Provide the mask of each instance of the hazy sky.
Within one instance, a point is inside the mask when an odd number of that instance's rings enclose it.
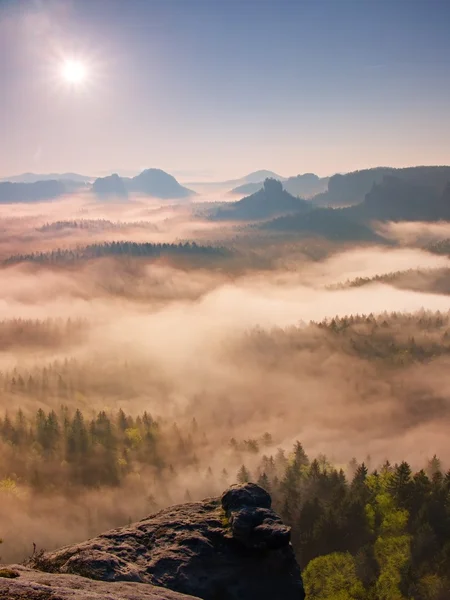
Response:
[[[285,176],[310,171],[325,174],[377,165],[450,164],[450,0],[0,0],[0,177],[22,172],[78,171],[91,176],[109,171],[159,167],[179,175],[179,179],[230,178],[265,167]],[[69,57],[84,62],[89,77],[84,86],[70,87],[61,78],[61,64]]]

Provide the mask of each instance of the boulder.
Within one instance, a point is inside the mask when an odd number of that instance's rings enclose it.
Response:
[[[227,514],[245,507],[258,507],[270,509],[271,507],[271,498],[268,492],[256,484],[252,483],[247,483],[245,484],[237,484],[232,486],[222,494],[221,503],[223,508]]]
[[[46,552],[32,559],[29,566],[50,573],[71,574],[108,582],[126,581],[163,587],[181,593],[208,600],[304,600],[304,591],[300,570],[289,540],[290,530],[271,509],[271,499],[267,492],[255,484],[243,484],[229,489],[219,498],[212,498],[199,502],[183,504],[166,509],[130,526],[112,530],[80,544],[65,547],[53,552]]]

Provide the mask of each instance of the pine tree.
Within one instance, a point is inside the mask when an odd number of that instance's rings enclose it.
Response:
[[[246,469],[245,465],[242,465],[237,474],[237,481],[242,484],[250,481],[250,474],[248,470]]]
[[[352,485],[357,485],[364,484],[368,474],[368,470],[364,462],[362,464],[358,466],[355,473],[352,481]]]
[[[270,493],[270,482],[268,477],[266,473],[264,471],[259,477],[257,482],[260,487],[261,487]]]
[[[309,459],[301,443],[297,441],[294,446],[294,463],[295,467],[299,470],[303,467],[307,467],[309,464]]]

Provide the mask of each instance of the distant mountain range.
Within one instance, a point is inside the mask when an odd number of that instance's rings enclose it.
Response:
[[[247,185],[251,186],[248,192],[242,192],[245,193],[252,193],[259,190],[262,186],[265,179],[270,178],[276,179],[283,182],[286,178],[268,170],[257,170],[259,171],[252,172],[240,178],[216,182],[206,182],[198,181],[185,183],[188,186],[200,189],[207,192],[230,190],[235,187]]]
[[[380,241],[381,239],[369,226],[345,214],[343,210],[330,208],[318,208],[310,201],[296,197],[283,189],[283,185],[280,181],[272,179],[266,179],[262,188],[253,194],[233,203],[226,203],[212,210],[210,217],[213,220],[244,221],[264,221],[255,226],[264,231],[291,233],[307,236],[322,236],[328,239],[343,241]]]
[[[0,182],[0,203],[10,203],[35,202],[54,199],[62,195],[67,191],[63,182],[54,180],[48,181],[40,181],[33,183],[22,183]]]
[[[255,226],[266,231],[292,233],[305,236],[318,235],[334,240],[347,241],[381,241],[382,239],[373,229],[373,221],[429,221],[450,220],[450,167],[419,167],[415,169],[375,169],[331,178],[329,183],[334,179],[328,192],[328,200],[339,189],[342,200],[346,189],[348,194],[353,190],[353,196],[346,196],[355,200],[366,186],[368,181],[373,182],[361,201],[345,208],[339,207],[322,207],[317,205],[317,196],[308,201],[294,196],[283,188],[288,183],[270,179],[265,180],[262,189],[236,202],[226,203],[212,209],[209,217],[213,220],[245,221],[265,221]],[[324,194],[318,196],[323,199]]]
[[[364,201],[366,194],[370,192],[375,184],[380,184],[386,176],[393,176],[414,185],[425,186],[435,189],[437,193],[441,193],[450,179],[450,166],[419,166],[395,169],[388,167],[381,167],[357,171],[344,174],[336,174],[329,178],[327,190],[313,197],[315,204],[323,206],[349,206],[358,204]]]
[[[395,168],[386,167],[374,168],[320,179],[316,174],[305,174],[288,178],[282,182],[275,177],[267,177],[262,184],[255,181],[271,171],[257,171],[244,177],[244,189],[260,188],[236,202],[224,202],[207,209],[208,217],[213,220],[246,221],[274,221],[258,225],[267,230],[309,232],[329,237],[333,235],[333,228],[342,235],[347,231],[348,239],[373,238],[370,225],[374,221],[421,220],[425,221],[450,220],[450,166]],[[179,183],[173,176],[159,169],[147,169],[130,179],[116,174],[98,178],[92,183],[81,180],[83,176],[72,173],[56,174],[59,178],[26,183],[22,182],[0,182],[0,203],[33,202],[55,199],[63,195],[81,190],[94,192],[99,198],[126,198],[131,194],[139,194],[164,199],[182,199],[194,196],[195,192]],[[318,208],[337,209],[309,215],[305,215]],[[309,197],[314,191],[327,186],[327,190]],[[33,173],[16,177],[33,178]]]
[[[61,173],[39,174],[29,172],[6,178],[1,179],[0,182],[23,183],[36,183],[36,182],[53,180],[58,181],[66,181],[82,183],[87,183],[93,180],[93,177],[86,176],[75,173]]]
[[[283,181],[283,186],[286,191],[295,196],[299,196],[303,198],[311,198],[314,196],[327,190],[329,178],[321,178],[312,173],[308,173],[291,177],[286,179],[274,178]],[[262,188],[264,182],[262,180],[255,183],[246,183],[237,187],[232,189],[229,193],[238,195],[247,194],[251,194]]]
[[[341,209],[342,213],[351,218],[366,222],[375,221],[427,221],[450,220],[450,186],[448,182],[441,191],[441,185],[428,185],[407,180],[391,175],[385,175],[381,182],[374,184],[361,203],[347,208]]]
[[[0,203],[33,202],[54,199],[58,197],[81,189],[87,191],[91,190],[99,197],[106,198],[111,197],[126,198],[131,192],[163,199],[175,199],[186,198],[196,194],[192,190],[180,185],[174,177],[158,169],[147,169],[135,177],[129,178],[123,178],[116,174],[98,178],[91,184],[84,181],[77,181],[73,179],[63,179],[43,180],[32,182],[14,182],[8,181],[0,182]],[[31,174],[24,174],[31,178]]]
[[[96,179],[93,184],[92,188],[93,192],[101,196],[108,196],[125,197],[131,192],[137,193],[154,197],[161,199],[173,199],[186,198],[196,194],[193,191],[179,184],[177,180],[171,175],[159,169],[146,169],[137,176],[130,178],[123,178],[116,174]]]

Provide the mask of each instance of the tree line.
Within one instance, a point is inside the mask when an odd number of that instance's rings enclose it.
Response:
[[[37,228],[37,231],[44,233],[55,231],[60,231],[65,229],[86,230],[97,230],[122,229],[134,227],[157,230],[157,227],[152,223],[144,220],[128,222],[115,222],[105,219],[80,219],[78,220],[63,220],[52,222],[48,222]]]
[[[286,522],[292,526],[292,542],[303,571],[308,599],[327,600],[335,599],[358,600],[444,600],[450,598],[450,471],[445,472],[438,457],[433,456],[424,469],[414,472],[407,462],[392,464],[387,460],[377,469],[370,469],[364,462],[359,464],[354,458],[346,469],[334,468],[323,455],[310,460],[300,442],[296,442],[292,452],[287,455],[281,450],[274,456],[263,456],[260,465],[252,472],[243,464],[237,475],[239,481],[255,480],[272,494],[276,507]]]
[[[198,257],[211,258],[220,258],[229,256],[230,251],[222,247],[207,245],[199,245],[195,242],[173,243],[154,243],[146,242],[142,243],[125,241],[108,242],[91,244],[86,246],[69,249],[58,249],[46,252],[36,252],[28,254],[19,254],[11,256],[3,261],[4,266],[24,262],[32,262],[48,264],[65,264],[85,260],[106,257],[143,257],[156,258],[168,256],[192,258]]]
[[[257,439],[230,440],[229,447],[234,460],[212,470],[209,466],[203,475],[216,491],[234,482],[255,481],[271,493],[275,508],[292,528],[292,543],[303,571],[308,598],[322,600],[335,598],[369,600],[411,599],[418,600],[445,600],[450,592],[450,471],[446,471],[437,455],[430,458],[424,468],[414,472],[406,460],[392,465],[388,460],[374,469],[369,456],[360,464],[355,458],[347,465],[335,466],[323,454],[310,459],[299,440],[289,453],[275,446],[271,434],[267,432]],[[128,476],[151,472],[157,487],[167,485],[188,468],[201,469],[197,454],[200,450],[204,434],[194,418],[188,430],[181,432],[174,423],[161,422],[145,412],[133,418],[121,409],[115,413],[101,411],[92,416],[63,407],[56,411],[39,410],[30,418],[20,410],[0,418],[0,493],[12,493],[25,484],[36,494],[64,493],[70,495],[83,488],[115,487],[124,485]],[[244,463],[232,473],[229,466],[240,459]],[[191,490],[186,489],[185,500],[192,499]]]

